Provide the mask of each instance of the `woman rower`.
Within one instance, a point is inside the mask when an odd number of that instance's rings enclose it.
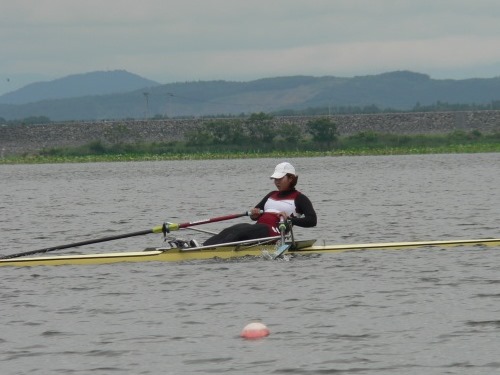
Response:
[[[274,181],[277,190],[269,192],[251,211],[250,218],[256,222],[255,224],[245,223],[236,224],[223,230],[217,234],[205,241],[202,245],[211,245],[256,239],[262,238],[279,236],[280,232],[279,228],[280,220],[284,220],[287,222],[300,227],[314,227],[317,223],[317,218],[316,213],[310,200],[295,188],[298,178],[294,167],[289,162],[284,162],[277,165],[271,177]]]

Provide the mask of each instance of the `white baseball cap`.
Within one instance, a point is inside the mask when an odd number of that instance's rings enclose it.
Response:
[[[277,165],[273,174],[270,178],[275,179],[279,179],[283,177],[287,174],[291,174],[296,175],[295,169],[291,164],[287,162],[284,162]]]

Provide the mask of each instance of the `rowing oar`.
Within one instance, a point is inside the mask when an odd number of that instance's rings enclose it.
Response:
[[[281,244],[276,251],[272,254],[272,258],[273,260],[279,257],[283,254],[290,248],[291,244],[286,244],[285,241],[285,233],[287,228],[284,217],[281,217],[280,220],[278,228],[280,232],[281,238]]]
[[[7,255],[3,256],[0,256],[0,259],[10,259],[19,257],[45,253],[53,251],[65,249],[87,245],[116,240],[131,237],[139,236],[154,233],[163,233],[193,226],[238,218],[244,216],[249,216],[251,212],[245,212],[241,214],[235,214],[218,217],[183,223],[166,223],[162,225],[154,227],[151,229],[135,232],[89,240],[51,247],[42,249]]]

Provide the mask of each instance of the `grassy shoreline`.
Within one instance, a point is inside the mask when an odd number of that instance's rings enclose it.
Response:
[[[204,160],[231,159],[301,157],[353,156],[401,155],[436,154],[486,153],[500,153],[500,143],[479,143],[477,144],[464,144],[437,146],[405,147],[366,147],[344,150],[316,151],[284,151],[262,152],[255,151],[251,152],[191,152],[156,154],[136,154],[132,153],[114,154],[65,156],[51,155],[29,155],[6,157],[0,159],[0,164],[6,165],[11,164],[40,164],[73,163],[114,162],[151,161],[180,160]]]

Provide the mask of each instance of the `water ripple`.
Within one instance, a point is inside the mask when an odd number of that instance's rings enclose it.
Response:
[[[0,359],[3,374],[180,374],[360,374],[379,375],[422,374],[430,375],[498,373],[500,366],[497,352],[500,317],[499,269],[500,253],[496,247],[461,246],[457,248],[431,247],[401,251],[357,251],[334,254],[298,255],[279,262],[250,257],[237,260],[194,261],[176,264],[157,263],[2,269],[0,308],[4,322],[0,335]],[[201,217],[209,217],[255,204],[247,186],[257,193],[271,190],[269,178],[255,179],[268,166],[274,167],[275,159],[134,163],[0,166],[2,217],[0,221],[2,253],[11,253],[148,228],[165,220],[182,222]],[[296,228],[297,237],[318,238],[318,243],[362,243],[461,238],[498,237],[500,175],[500,154],[292,159],[301,172],[300,188],[316,203],[320,223],[315,229]],[[125,251],[163,245],[163,238],[153,235],[71,249],[70,253]],[[254,320],[267,324],[271,335],[261,340],[242,340],[239,335],[243,327]],[[244,170],[248,173],[236,179],[226,171]],[[218,231],[229,223],[215,223],[211,229]],[[201,234],[185,231],[191,235],[201,240]]]

